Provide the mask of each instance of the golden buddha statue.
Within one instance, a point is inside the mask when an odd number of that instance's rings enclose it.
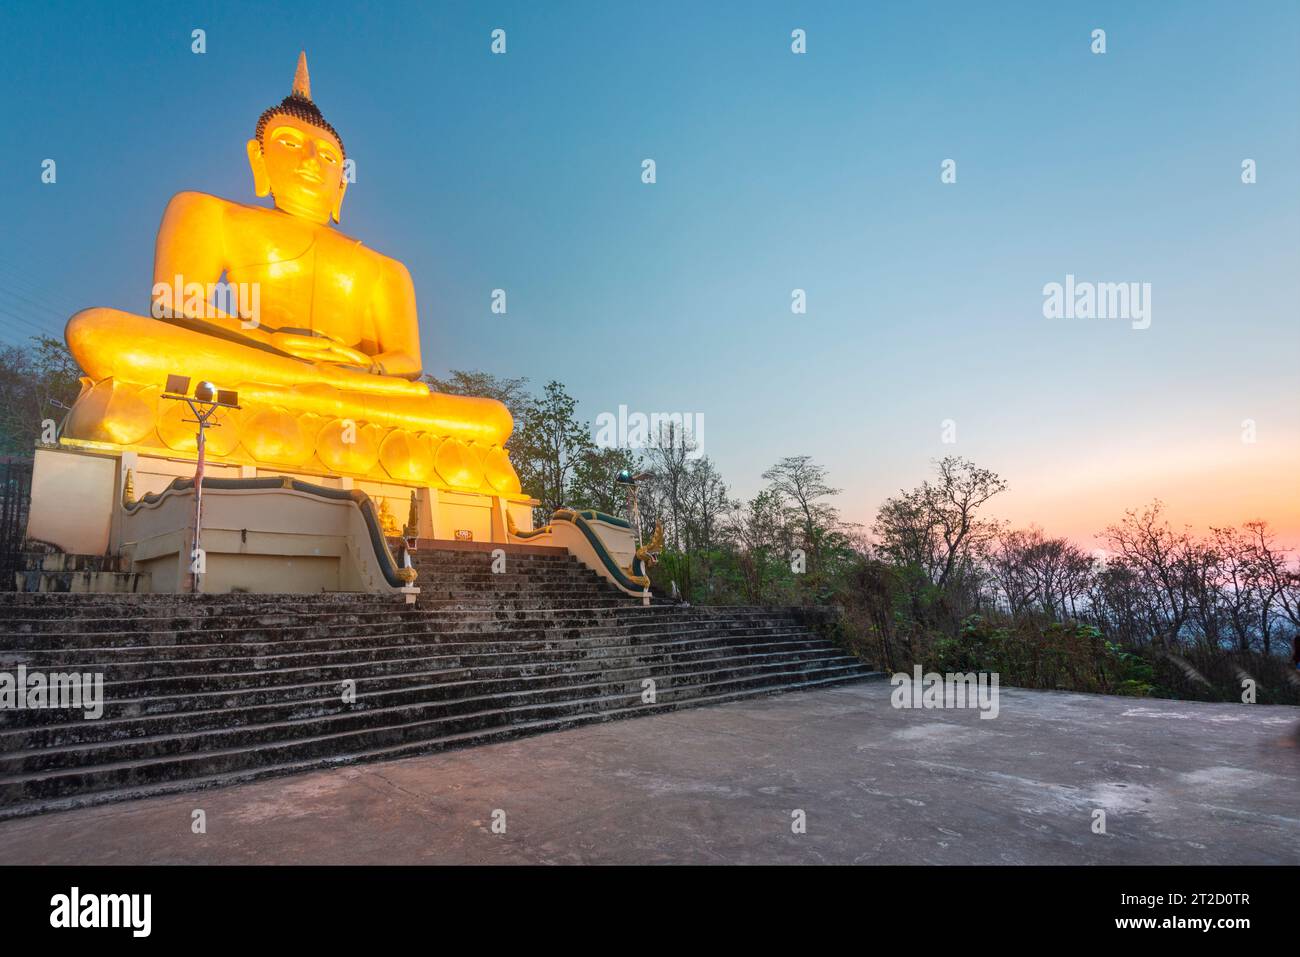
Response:
[[[82,392],[64,424],[63,437],[77,443],[176,455],[193,451],[197,442],[182,403],[159,400],[169,374],[176,373],[238,391],[241,410],[222,411],[221,426],[208,435],[208,454],[219,461],[402,481],[493,494],[519,494],[520,485],[503,446],[514,425],[505,406],[494,400],[433,393],[422,381],[417,312],[413,284],[405,266],[336,231],[346,187],[344,143],[313,102],[304,52],[289,96],[263,113],[245,147],[257,197],[272,196],[274,208],[241,204],[198,192],[179,192],[167,206],[156,240],[152,317],[102,307],[83,310],[68,320],[67,345],[85,373]],[[253,290],[234,311],[213,306],[212,289],[222,287]]]

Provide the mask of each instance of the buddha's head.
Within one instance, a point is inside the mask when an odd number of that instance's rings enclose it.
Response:
[[[291,94],[280,103],[268,109],[259,117],[254,137],[247,142],[247,154],[253,174],[255,191],[259,198],[271,194],[276,207],[287,213],[323,224],[332,219],[338,223],[346,186],[342,168],[346,157],[341,139],[311,99],[305,52],[300,54]]]

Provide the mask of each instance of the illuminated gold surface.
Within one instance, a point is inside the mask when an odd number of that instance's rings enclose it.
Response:
[[[388,537],[395,537],[399,536],[400,532],[396,517],[392,514],[386,499],[381,499],[378,514],[379,521],[384,535]]]
[[[414,288],[405,266],[334,230],[346,190],[342,144],[329,130],[286,112],[274,112],[260,137],[245,145],[256,195],[272,197],[275,209],[240,204],[199,192],[180,192],[168,203],[156,240],[153,287],[226,282],[258,290],[256,323],[217,309],[199,298],[154,296],[156,319],[109,308],[84,309],[69,320],[65,338],[85,374],[82,393],[64,426],[66,438],[146,451],[187,454],[196,446],[183,404],[157,398],[168,374],[177,373],[238,391],[242,412],[223,416],[222,427],[209,432],[209,454],[218,460],[376,478],[517,495],[520,485],[503,446],[514,425],[507,409],[495,400],[432,393],[419,379],[422,366]],[[310,104],[310,84],[303,56],[294,80],[294,95]]]

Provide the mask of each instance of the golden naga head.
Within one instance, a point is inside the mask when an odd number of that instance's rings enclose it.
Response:
[[[649,565],[656,564],[664,547],[664,532],[661,520],[657,522],[651,540],[644,545],[636,549],[635,553],[636,557],[641,559],[644,564]]]
[[[285,212],[321,224],[340,221],[341,207],[347,184],[342,173],[346,156],[340,136],[325,119],[311,97],[305,52],[301,51],[291,94],[259,116],[254,137],[247,142],[246,148],[257,197],[272,195],[276,207]]]

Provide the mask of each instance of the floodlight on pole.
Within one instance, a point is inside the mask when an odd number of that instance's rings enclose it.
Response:
[[[202,485],[205,467],[206,429],[220,426],[220,422],[211,421],[217,410],[222,408],[239,409],[237,392],[233,390],[218,390],[214,384],[205,380],[196,385],[192,396],[188,394],[191,377],[172,374],[167,377],[166,391],[162,394],[162,398],[185,402],[195,417],[192,421],[198,426],[196,471],[194,481],[195,511],[191,557],[191,591],[196,594],[200,591],[200,569],[203,565],[202,553],[200,544],[202,521]]]

